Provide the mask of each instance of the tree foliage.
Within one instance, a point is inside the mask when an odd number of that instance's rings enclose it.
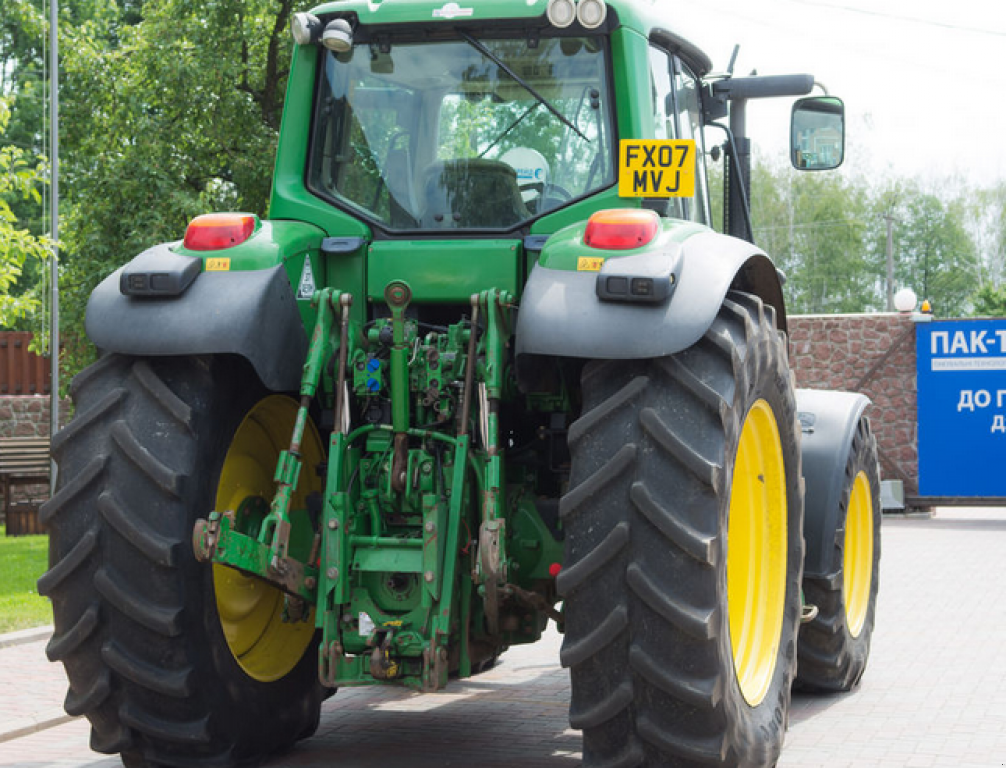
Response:
[[[882,311],[886,309],[887,216],[893,218],[894,291],[906,286],[933,303],[936,313],[942,317],[962,316],[976,310],[975,293],[986,279],[1003,274],[1003,253],[1006,249],[1006,185],[999,194],[989,191],[980,196],[932,192],[914,179],[873,180],[842,173],[823,174],[805,173],[760,159],[752,171],[752,212],[755,240],[787,275],[786,293],[789,312],[813,314]],[[981,236],[993,243],[982,259]],[[981,219],[987,226],[975,226]]]
[[[65,223],[66,265],[60,281],[72,348],[86,352],[86,341],[79,336],[88,295],[100,279],[155,242],[178,240],[192,216],[212,210],[243,210],[265,215],[267,205],[290,48],[287,30],[292,0],[223,0],[209,4],[187,0],[148,0],[138,12],[138,24],[123,15],[113,18],[102,16],[63,29],[64,48],[75,53],[65,58],[64,147],[71,162],[63,166],[67,201]]]
[[[911,287],[919,296],[930,300],[936,314],[945,318],[966,315],[971,309],[970,297],[980,285],[981,272],[976,246],[968,232],[966,206],[961,199],[943,199],[920,188],[919,183],[902,181],[876,192],[875,213],[894,216],[894,252],[898,286]],[[871,244],[872,250],[879,255],[886,252],[886,222],[883,231],[874,231]]]
[[[3,146],[2,142],[10,114],[8,101],[0,97],[0,327],[11,327],[36,313],[42,304],[37,295],[18,286],[19,280],[25,272],[42,272],[48,261],[49,253],[47,240],[34,235],[27,229],[19,225],[10,200],[26,200],[41,201],[39,189],[44,183],[45,165],[34,161],[30,152],[15,146]]]
[[[972,297],[974,308],[973,314],[977,316],[1006,318],[1006,286],[997,287],[989,283],[985,283]]]
[[[787,294],[790,311],[804,313],[856,312],[874,308],[876,275],[863,244],[869,221],[868,200],[859,194],[852,183],[838,174],[801,174],[786,168],[772,167],[759,162],[753,175],[752,214],[756,241],[772,255],[778,266],[788,275]]]

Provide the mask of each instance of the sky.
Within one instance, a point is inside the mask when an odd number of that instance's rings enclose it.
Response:
[[[741,45],[734,75],[810,73],[834,95],[843,98],[847,112],[847,163],[851,171],[874,175],[914,176],[935,184],[951,176],[971,185],[990,186],[1006,179],[1006,0],[748,0],[655,0],[673,14],[673,26],[706,51],[718,72],[726,69],[735,43]],[[790,99],[775,99],[748,103],[748,133],[763,155],[786,163]]]

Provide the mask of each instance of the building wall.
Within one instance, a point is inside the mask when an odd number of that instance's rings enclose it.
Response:
[[[791,362],[800,387],[862,392],[873,400],[867,412],[878,441],[883,479],[903,480],[906,495],[916,495],[918,491],[918,451],[915,325],[910,314],[883,314],[789,316]]]

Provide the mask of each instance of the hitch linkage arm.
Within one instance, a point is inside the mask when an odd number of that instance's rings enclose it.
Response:
[[[315,293],[312,302],[318,312],[301,381],[299,406],[288,450],[281,451],[274,476],[277,487],[268,513],[262,521],[257,538],[232,530],[231,520],[234,510],[212,512],[208,520],[198,520],[194,529],[193,544],[197,559],[225,564],[269,581],[288,593],[315,602],[317,575],[313,563],[303,563],[288,556],[291,526],[290,515],[291,500],[297,488],[302,467],[301,447],[312,401],[317,391],[323,369],[338,347],[341,361],[339,385],[336,391],[337,426],[344,411],[344,374],[349,311],[352,301],[350,294],[326,288]],[[339,308],[339,337],[335,336],[336,308]]]

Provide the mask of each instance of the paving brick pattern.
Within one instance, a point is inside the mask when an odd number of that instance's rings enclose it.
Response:
[[[934,520],[893,518],[885,521],[880,609],[871,662],[861,687],[849,695],[795,697],[781,768],[994,768],[1006,766],[1006,581],[1001,555],[1006,538],[1006,510],[940,510]],[[495,669],[436,694],[424,696],[390,688],[344,689],[325,703],[318,735],[268,763],[266,768],[390,768],[485,767],[573,768],[579,764],[579,734],[567,726],[568,681],[557,660],[560,637],[551,632],[541,644],[509,651]],[[50,766],[112,768],[119,760],[89,752],[87,723],[77,720],[4,741],[11,721],[54,710],[61,703],[63,675],[59,667],[41,661],[44,641],[0,649],[0,768],[39,768]]]

